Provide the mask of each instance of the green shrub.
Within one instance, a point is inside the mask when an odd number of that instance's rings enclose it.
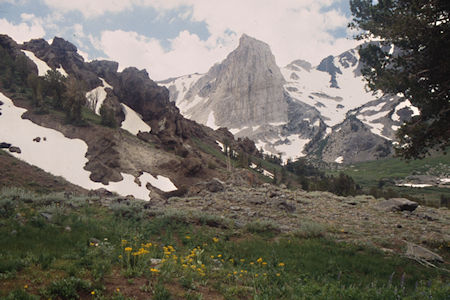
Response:
[[[306,238],[310,238],[321,237],[325,235],[326,229],[324,225],[308,220],[303,220],[300,224],[299,229],[297,229],[294,233],[295,237]]]
[[[27,293],[25,290],[21,289],[17,290],[15,290],[9,293],[7,297],[0,299],[9,300],[38,300],[41,298],[38,296],[32,295]]]
[[[91,288],[90,282],[75,277],[71,277],[52,282],[44,291],[45,297],[50,298],[73,299],[79,299],[78,291],[83,291],[88,292]]]
[[[244,229],[248,232],[253,233],[268,233],[279,232],[279,227],[274,223],[270,221],[264,220],[261,221],[257,220],[259,221],[254,221],[246,224]]]
[[[158,300],[168,300],[172,299],[170,292],[167,290],[161,282],[158,282],[155,287],[154,292],[154,297],[151,299]]]

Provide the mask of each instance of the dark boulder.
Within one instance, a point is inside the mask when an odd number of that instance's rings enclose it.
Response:
[[[9,146],[9,151],[13,153],[17,153],[19,154],[21,153],[21,149],[20,148],[15,146],[11,146],[10,148]]]

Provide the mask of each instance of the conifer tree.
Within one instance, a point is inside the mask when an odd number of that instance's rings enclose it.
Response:
[[[363,31],[357,38],[362,39],[380,39],[381,43],[371,43],[366,47],[360,49],[361,60],[367,66],[361,70],[368,82],[369,88],[393,94],[401,94],[420,110],[420,116],[415,116],[401,127],[397,134],[400,144],[396,150],[398,155],[407,158],[423,158],[432,148],[443,149],[449,147],[450,135],[450,17],[450,0],[350,0],[353,22],[349,26]]]

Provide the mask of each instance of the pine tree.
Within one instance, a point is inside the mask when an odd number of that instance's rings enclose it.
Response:
[[[62,109],[63,103],[63,96],[65,92],[66,88],[65,82],[66,78],[59,72],[55,70],[49,70],[44,78],[46,85],[46,94],[52,97],[53,101],[53,107],[56,109]]]
[[[82,108],[86,103],[85,89],[82,82],[73,77],[69,77],[66,82],[66,90],[64,94],[63,108],[66,114],[67,121],[71,123],[77,124],[81,124],[83,122],[82,115]]]
[[[361,60],[366,66],[361,70],[368,82],[368,86],[373,90],[380,90],[386,93],[396,94],[400,93],[420,110],[420,115],[414,117],[403,125],[397,133],[400,145],[396,150],[398,155],[408,158],[422,158],[433,148],[445,149],[450,143],[450,58],[449,52],[450,46],[450,0],[380,0],[375,2],[371,0],[350,0],[353,21],[349,26],[364,31],[356,38],[365,39],[372,37],[382,40],[378,43],[371,43],[366,47],[360,49]],[[390,51],[393,44],[395,51]]]

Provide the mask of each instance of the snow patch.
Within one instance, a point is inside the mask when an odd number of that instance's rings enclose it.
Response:
[[[450,178],[441,178],[439,179],[440,183],[445,184],[450,184]]]
[[[269,123],[269,125],[274,126],[279,126],[284,125],[287,123],[285,122],[273,122]]]
[[[263,175],[268,177],[272,179],[274,178],[274,174],[265,170],[264,168],[263,170]]]
[[[277,152],[282,154],[283,162],[287,162],[288,159],[295,160],[306,155],[302,152],[305,146],[310,140],[311,139],[301,139],[298,135],[294,135],[296,134],[285,137],[291,142],[287,144],[283,144],[275,146],[275,148]]]
[[[155,177],[148,173],[144,172],[139,178],[141,185],[145,187],[147,183],[149,183],[154,187],[164,192],[169,192],[177,190],[177,188],[172,182],[170,179],[164,176],[160,175],[158,175]]]
[[[407,183],[403,183],[401,184],[395,184],[398,186],[411,187],[418,188],[422,188],[434,186],[430,184],[419,184]]]
[[[340,156],[336,158],[335,161],[337,163],[342,164],[343,162],[343,158],[344,160],[343,156]]]
[[[396,106],[393,114],[392,115],[392,120],[395,121],[400,121],[400,116],[398,115],[398,111],[404,108],[408,108],[412,110],[412,116],[415,116],[420,115],[420,112],[418,108],[412,105],[410,101],[408,100],[406,100]]]
[[[125,115],[125,119],[122,123],[121,128],[128,131],[129,132],[134,135],[136,135],[140,132],[149,132],[151,131],[151,127],[142,120],[141,116],[132,109],[126,105],[121,103],[122,109]]]
[[[47,63],[40,59],[36,57],[34,53],[30,51],[25,50],[21,50],[23,53],[35,63],[38,69],[38,76],[45,76],[48,71],[52,69],[47,65]]]
[[[213,129],[214,130],[218,129],[220,127],[216,125],[215,120],[214,113],[215,112],[211,111],[208,116],[207,123],[206,121],[206,126],[207,126]]]
[[[361,111],[360,109],[360,113],[363,113],[369,111],[373,111],[378,112],[382,109],[385,104],[386,103],[382,102],[377,105],[375,106],[368,106],[364,108]]]
[[[391,140],[390,138],[383,135],[382,133],[384,129],[384,125],[375,121],[379,119],[385,117],[388,112],[384,111],[368,116],[361,115],[357,115],[357,118],[364,123],[370,127],[371,132],[382,137],[386,139]]]
[[[219,146],[221,148],[222,152],[225,152],[225,147],[223,143],[217,140],[216,141],[216,142]]]
[[[113,87],[106,82],[103,78],[99,78],[102,82],[103,86],[101,86],[97,87],[90,91],[86,93],[86,97],[91,107],[97,115],[100,115],[100,110],[103,103],[106,98],[107,94],[106,90],[104,89],[108,88],[113,89]]]
[[[62,66],[61,65],[55,70],[61,73],[64,77],[68,77],[68,74]]]

